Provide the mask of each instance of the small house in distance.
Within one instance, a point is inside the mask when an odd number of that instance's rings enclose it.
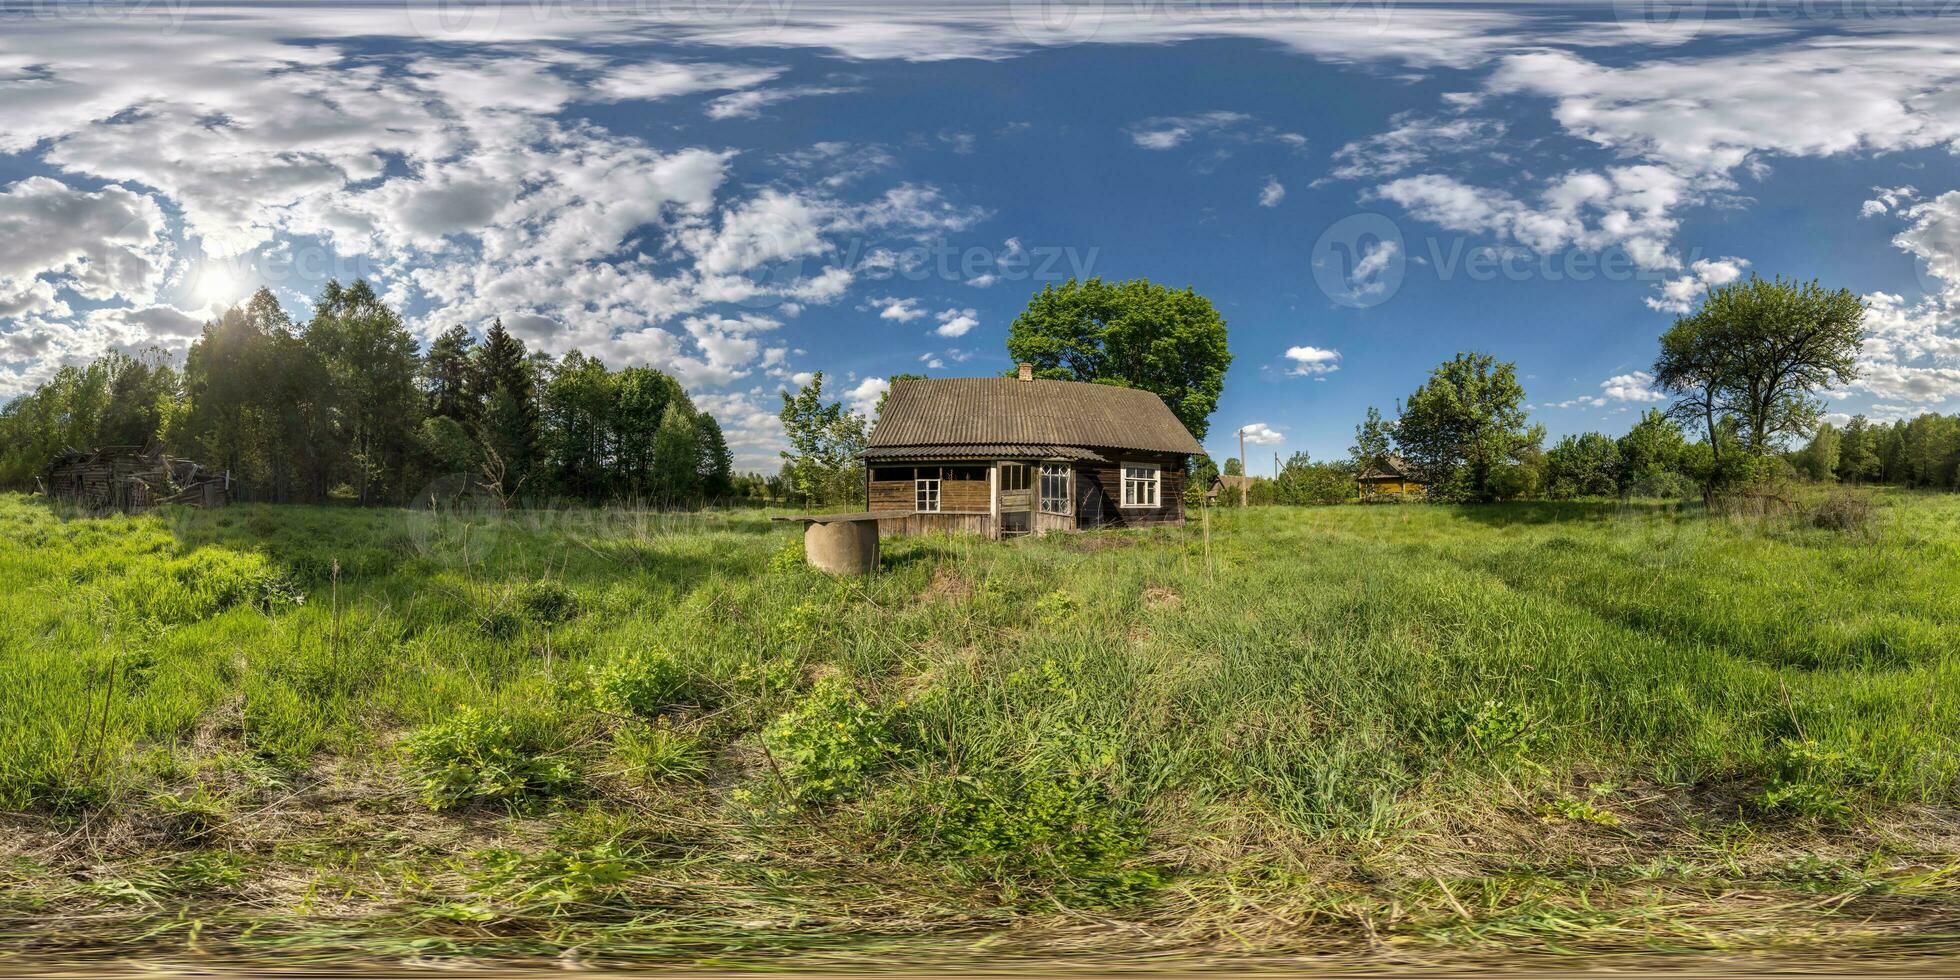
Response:
[[[1416,468],[1398,454],[1391,453],[1357,473],[1359,495],[1361,500],[1380,499],[1396,500],[1426,497],[1427,482]]]
[[[1106,527],[1131,527],[1182,523],[1186,464],[1203,449],[1157,394],[1102,384],[1033,379],[1031,366],[1022,363],[1016,377],[903,380],[894,383],[864,452],[869,510],[911,510],[911,516],[881,522],[882,533],[959,532],[991,537]]]
[[[160,447],[114,446],[81,451],[68,449],[52,458],[42,476],[42,489],[48,497],[90,509],[133,511],[168,503],[216,507],[228,503],[232,490],[229,471],[212,471],[193,461],[166,455]]]
[[[1253,476],[1218,474],[1213,476],[1204,496],[1208,504],[1219,504],[1222,495],[1226,497],[1228,503],[1242,505],[1248,502],[1254,482]]]

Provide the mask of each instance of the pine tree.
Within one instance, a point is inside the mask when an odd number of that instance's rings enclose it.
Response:
[[[477,385],[484,399],[480,432],[492,470],[491,479],[506,497],[514,497],[523,491],[537,472],[540,456],[540,428],[533,373],[523,343],[504,328],[500,318],[493,323],[477,353]]]

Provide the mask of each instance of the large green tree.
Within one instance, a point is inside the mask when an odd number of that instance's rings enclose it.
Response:
[[[534,489],[528,486],[542,466],[541,439],[534,368],[521,340],[508,332],[498,317],[487,332],[477,354],[477,386],[483,397],[481,432],[490,479],[507,498]]]
[[[866,419],[837,402],[824,400],[822,372],[817,372],[810,382],[793,393],[783,392],[783,407],[779,414],[790,448],[781,453],[783,475],[789,495],[803,504],[822,505],[862,501],[862,466],[855,458],[864,446],[867,433]]]
[[[1770,453],[1786,438],[1811,433],[1822,413],[1816,393],[1856,379],[1863,338],[1864,303],[1848,290],[1829,291],[1816,282],[1752,277],[1713,289],[1694,313],[1677,321],[1661,338],[1661,352],[1653,368],[1658,387],[1675,396],[1674,414],[1699,421],[1712,448],[1719,456],[1718,423],[1725,418],[1734,419],[1742,450],[1759,457]]]
[[[1428,381],[1409,396],[1393,431],[1394,441],[1408,459],[1432,480],[1431,494],[1445,498],[1490,501],[1499,495],[1491,480],[1502,469],[1526,459],[1544,437],[1541,427],[1527,427],[1523,390],[1516,378],[1515,365],[1482,353],[1461,353],[1433,369]]]
[[[1177,290],[1142,279],[1113,283],[1093,278],[1044,287],[1010,326],[1007,348],[1015,360],[1032,364],[1038,377],[1115,384],[1158,393],[1194,436],[1204,439],[1232,358],[1227,346],[1226,324],[1208,299],[1189,289]]]
[[[360,279],[348,287],[328,281],[303,332],[306,345],[318,354],[332,390],[330,420],[336,442],[350,471],[348,483],[362,503],[406,496],[416,488],[408,486],[425,402],[417,384],[421,366],[417,343],[396,312],[385,305],[366,282]]]

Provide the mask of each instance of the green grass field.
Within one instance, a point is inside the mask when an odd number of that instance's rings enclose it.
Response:
[[[0,497],[0,708],[0,949],[18,955],[555,956],[723,964],[1072,956],[1135,962],[1299,952],[1500,955],[1568,951],[1943,948],[1960,920],[1960,497],[1896,495],[1864,531],[1823,530],[1796,516],[1743,520],[1644,504],[1249,508],[1177,529],[995,542],[940,538],[888,541],[881,576],[840,582],[802,567],[797,532],[760,514],[568,511],[466,521],[398,511],[261,507],[83,519],[20,496]]]

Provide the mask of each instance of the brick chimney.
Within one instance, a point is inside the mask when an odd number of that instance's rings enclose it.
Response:
[[[1033,380],[1033,367],[1031,363],[1027,362],[1021,362],[1017,365],[1018,371],[1017,377],[1019,381],[1028,382]]]

